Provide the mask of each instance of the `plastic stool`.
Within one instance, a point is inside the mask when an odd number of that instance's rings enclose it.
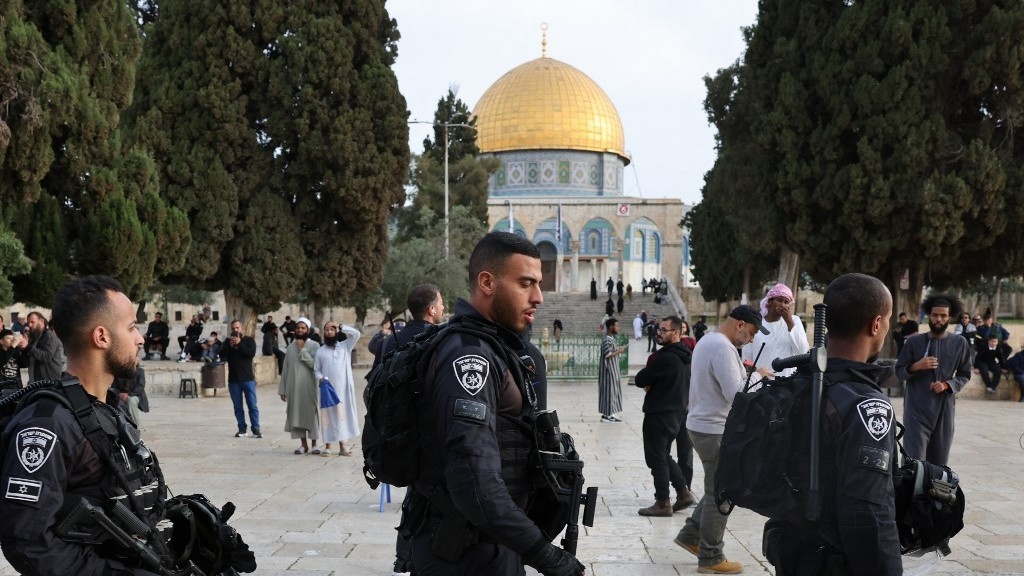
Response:
[[[179,398],[183,398],[187,397],[196,398],[198,397],[196,381],[194,378],[181,378],[179,389]]]
[[[384,510],[385,498],[387,503],[391,503],[391,496],[390,485],[386,483],[382,483],[380,487],[381,494],[380,495],[379,512],[383,513]]]

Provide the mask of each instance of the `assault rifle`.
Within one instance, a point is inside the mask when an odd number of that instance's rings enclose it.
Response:
[[[546,481],[560,509],[565,509],[565,534],[560,543],[564,550],[575,556],[579,534],[580,506],[583,510],[582,525],[592,527],[596,509],[598,488],[594,486],[588,487],[584,493],[583,488],[585,481],[582,471],[584,464],[579,458],[570,435],[560,431],[557,413],[553,411],[538,412],[535,429],[539,448],[540,466]]]

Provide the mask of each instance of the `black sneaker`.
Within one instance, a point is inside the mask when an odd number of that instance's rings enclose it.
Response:
[[[240,430],[233,436],[237,438],[244,437],[246,436],[246,431],[244,430]]]
[[[258,429],[253,429],[253,437],[256,438],[262,438],[262,435],[260,430]]]

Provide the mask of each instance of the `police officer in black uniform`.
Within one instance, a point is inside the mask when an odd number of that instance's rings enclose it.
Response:
[[[892,475],[896,465],[894,412],[880,385],[890,376],[891,369],[873,364],[885,341],[892,308],[892,298],[887,288],[878,279],[860,274],[847,274],[836,279],[829,285],[824,298],[827,308],[828,353],[821,423],[821,516],[817,522],[808,522],[799,512],[792,518],[770,520],[765,527],[763,546],[765,556],[777,569],[777,576],[832,574],[848,574],[868,576],[896,576],[902,574],[901,551],[895,516],[895,498]],[[806,439],[797,459],[791,459],[798,467],[806,464],[809,451]],[[803,420],[793,423],[797,430],[810,428],[808,409]],[[795,477],[806,477],[807,469],[796,471]]]
[[[421,445],[421,477],[413,484],[416,491],[411,518],[419,524],[412,540],[416,574],[523,576],[525,563],[547,576],[576,576],[586,573],[583,565],[567,552],[554,546],[524,511],[534,489],[530,455],[532,451],[531,432],[523,427],[523,417],[532,411],[535,400],[521,356],[526,355],[520,335],[533,320],[537,306],[542,302],[540,254],[534,244],[512,233],[491,232],[476,245],[469,262],[471,292],[469,302],[458,300],[451,324],[465,323],[493,334],[501,344],[496,350],[476,336],[455,333],[442,340],[429,366],[420,423]]]
[[[117,281],[105,276],[88,276],[69,283],[58,292],[53,308],[52,326],[65,347],[71,378],[43,391],[25,390],[35,394],[4,428],[0,450],[0,519],[0,545],[7,560],[20,574],[46,576],[151,575],[174,567],[167,536],[156,522],[162,519],[167,491],[156,458],[139,439],[137,430],[116,407],[117,395],[110,390],[114,378],[132,378],[138,365],[138,352],[144,340],[135,323],[135,308]],[[251,573],[256,567],[248,547],[223,551],[248,557],[236,566]]]

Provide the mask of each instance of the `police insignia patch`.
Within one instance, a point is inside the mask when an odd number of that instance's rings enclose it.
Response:
[[[56,435],[48,430],[36,427],[30,427],[22,430],[18,433],[16,443],[18,457],[24,469],[31,474],[40,469],[48,459],[56,443]]]
[[[857,405],[858,413],[865,428],[872,438],[878,441],[885,437],[892,425],[893,413],[892,407],[887,401],[878,399],[870,399],[864,401]]]
[[[453,367],[457,378],[461,386],[471,395],[476,395],[483,387],[489,375],[489,362],[481,356],[477,355],[467,355],[456,359],[453,363]]]

